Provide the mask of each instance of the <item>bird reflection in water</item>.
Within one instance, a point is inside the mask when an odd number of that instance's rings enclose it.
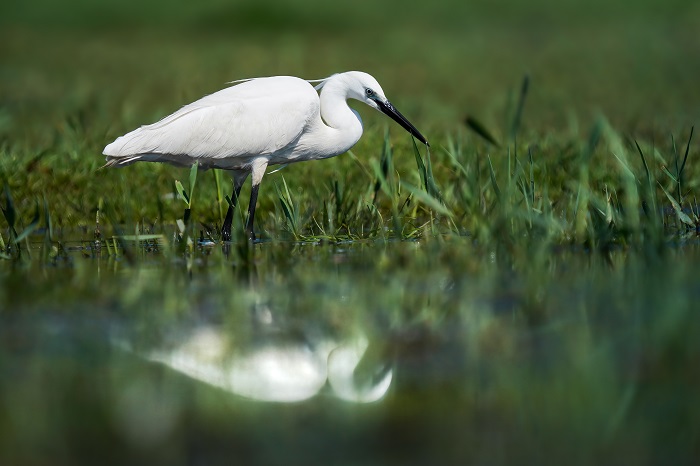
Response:
[[[225,330],[225,326],[201,325],[190,331],[173,346],[139,353],[145,359],[163,364],[194,379],[249,399],[271,402],[300,402],[321,394],[328,394],[349,402],[366,403],[378,401],[386,395],[392,382],[393,370],[390,362],[383,358],[382,351],[375,351],[366,336],[360,333],[348,338],[339,339],[313,332],[279,328],[283,324],[273,321],[273,312],[265,305],[257,305],[252,315],[254,320],[253,335],[249,342],[243,343]]]

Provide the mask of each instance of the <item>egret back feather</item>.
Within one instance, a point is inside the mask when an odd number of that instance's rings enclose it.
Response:
[[[104,153],[107,157],[108,166],[125,165],[138,161],[164,161],[181,165],[190,165],[196,161],[205,166],[234,169],[250,163],[250,158],[269,155],[282,151],[299,139],[311,120],[319,111],[318,96],[311,85],[302,79],[291,77],[275,77],[271,78],[256,78],[209,95],[184,107],[154,124],[143,126],[119,138],[105,148]]]

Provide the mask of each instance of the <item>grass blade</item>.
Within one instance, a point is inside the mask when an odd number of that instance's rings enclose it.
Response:
[[[384,143],[380,163],[380,169],[379,173],[375,173],[377,177],[374,187],[374,191],[373,204],[376,204],[379,191],[382,187],[382,185],[388,183],[388,176],[392,168],[392,153],[388,129],[385,131]],[[386,189],[385,192],[389,197],[393,197]],[[391,187],[387,186],[387,190],[391,190]]]
[[[41,216],[40,215],[39,203],[35,201],[35,212],[32,220],[30,223],[14,240],[15,243],[18,243],[26,238],[33,232],[38,228]]]
[[[691,129],[691,130],[687,144],[685,153],[683,161],[681,165],[679,174],[679,178],[681,177],[685,167],[686,162],[688,157],[689,151],[690,146],[694,131],[694,125]]]
[[[44,220],[46,227],[46,239],[48,243],[53,243],[53,227],[50,213],[48,208],[48,204],[45,195],[43,197]],[[97,214],[99,217],[99,209]]]
[[[654,179],[643,152],[637,141],[635,140],[635,145],[642,161],[646,174],[647,184],[646,201],[651,202],[651,212],[648,211],[646,202],[643,202],[642,206],[646,213],[651,219],[654,225],[659,225],[659,212],[654,186]]]
[[[490,143],[497,147],[500,147],[500,144],[497,140],[487,128],[479,121],[475,117],[467,116],[464,123],[470,129],[485,140]]]
[[[488,162],[489,164],[490,176],[491,180],[497,200],[501,201],[501,191],[497,183],[495,171],[493,167],[492,162],[489,155],[487,155]]]
[[[175,184],[176,190],[179,196],[188,206],[190,205],[190,201],[189,197],[182,184],[179,180],[175,180]]]
[[[275,182],[275,187],[282,210],[287,222],[287,225],[289,230],[295,238],[299,238],[299,234],[298,230],[299,222],[298,214],[287,185],[286,180],[282,177],[284,193]]]
[[[427,149],[425,163],[424,162],[421,156],[417,145],[414,138],[413,141],[414,151],[422,183],[425,191],[431,196],[437,199],[441,202],[443,202],[441,194],[434,180],[430,155],[430,148]]]
[[[399,183],[412,194],[413,199],[417,200],[423,204],[436,212],[451,217],[455,216],[450,209],[449,209],[437,199],[430,195],[426,192],[406,182],[402,181]]]
[[[533,208],[535,201],[535,192],[534,169],[534,164],[532,152],[532,148],[528,148],[529,164],[529,173],[530,187],[531,201]]]
[[[661,185],[660,186],[663,191],[671,203],[673,208],[676,213],[679,220],[689,226],[695,228],[695,224],[691,218],[686,214],[682,210],[680,205],[666,189]]]
[[[5,218],[11,231],[16,236],[15,226],[16,216],[16,211],[14,205],[13,199],[8,185],[5,183],[4,190],[6,204],[2,211]]]
[[[428,191],[427,178],[427,174],[425,165],[421,156],[415,140],[413,140],[414,154],[416,161],[421,181],[423,187],[426,192]]]
[[[191,167],[189,177],[189,184],[190,190],[189,192],[190,200],[192,200],[197,177],[198,167],[198,163],[194,163]],[[191,204],[190,207],[191,209]]]
[[[529,75],[526,74],[523,79],[520,92],[518,103],[516,108],[516,112],[513,119],[511,127],[511,139],[515,140],[520,125],[526,98],[528,93],[530,80]]]
[[[220,177],[221,177],[221,170],[215,170],[212,170],[215,180],[216,191],[218,211],[219,215],[219,221],[222,225],[224,221],[223,204],[223,200],[222,194],[223,194]]]
[[[634,141],[635,145],[643,163],[648,182],[649,181],[651,180],[651,176],[649,168],[645,157],[636,139]]]
[[[432,169],[431,155],[429,147],[426,150],[426,178],[428,189],[428,193],[440,201],[444,203],[442,196],[438,187],[435,181]],[[414,142],[415,145],[415,139]]]

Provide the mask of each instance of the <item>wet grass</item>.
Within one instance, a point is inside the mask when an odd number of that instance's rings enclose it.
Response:
[[[694,129],[698,121],[697,46],[692,5],[683,2],[663,11],[644,1],[631,9],[609,4],[604,19],[572,4],[556,8],[541,1],[497,15],[486,5],[455,5],[448,15],[437,6],[418,6],[418,20],[404,6],[379,40],[364,28],[386,23],[381,5],[366,23],[364,9],[344,15],[311,2],[278,17],[210,5],[172,12],[124,34],[123,19],[95,21],[81,15],[41,14],[18,7],[2,17],[0,95],[0,464],[153,463],[266,463],[409,464],[519,463],[693,464],[700,455],[697,297],[700,154]],[[150,122],[235,78],[284,73],[314,78],[354,67],[375,74],[392,100],[431,141],[431,149],[416,145],[401,129],[362,109],[366,134],[350,153],[327,161],[292,165],[263,179],[256,218],[259,243],[249,244],[243,232],[249,187],[244,187],[234,220],[234,241],[221,245],[219,231],[232,188],[228,175],[152,164],[100,170],[104,145],[137,125]],[[264,342],[346,342],[362,334],[370,347],[358,368],[393,367],[392,386],[379,403],[340,402],[328,385],[316,396],[295,404],[255,402],[149,360],[150,353],[188,346],[200,328],[226,335],[232,360]],[[324,28],[305,30],[320,18],[335,18]],[[295,15],[300,22],[281,28],[281,18]],[[101,17],[104,6],[85,9]]]

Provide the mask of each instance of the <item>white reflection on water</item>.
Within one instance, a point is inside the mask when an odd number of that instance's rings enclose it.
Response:
[[[235,348],[229,336],[217,327],[208,326],[197,329],[182,343],[167,351],[156,351],[144,355],[147,359],[161,363],[192,378],[241,396],[260,401],[279,402],[297,402],[306,400],[320,393],[328,380],[331,394],[349,402],[364,403],[377,401],[385,396],[392,382],[393,370],[386,362],[373,359],[368,363],[363,359],[369,346],[367,338],[362,335],[343,341],[328,338],[313,342],[305,339],[278,339],[270,338],[241,349]]]
[[[371,372],[364,368],[359,367],[363,357],[367,351],[369,343],[363,335],[354,340],[335,347],[328,355],[328,381],[335,394],[340,398],[349,401],[363,403],[378,401],[386,394],[391,384],[393,376],[393,369],[384,363],[372,365]]]

